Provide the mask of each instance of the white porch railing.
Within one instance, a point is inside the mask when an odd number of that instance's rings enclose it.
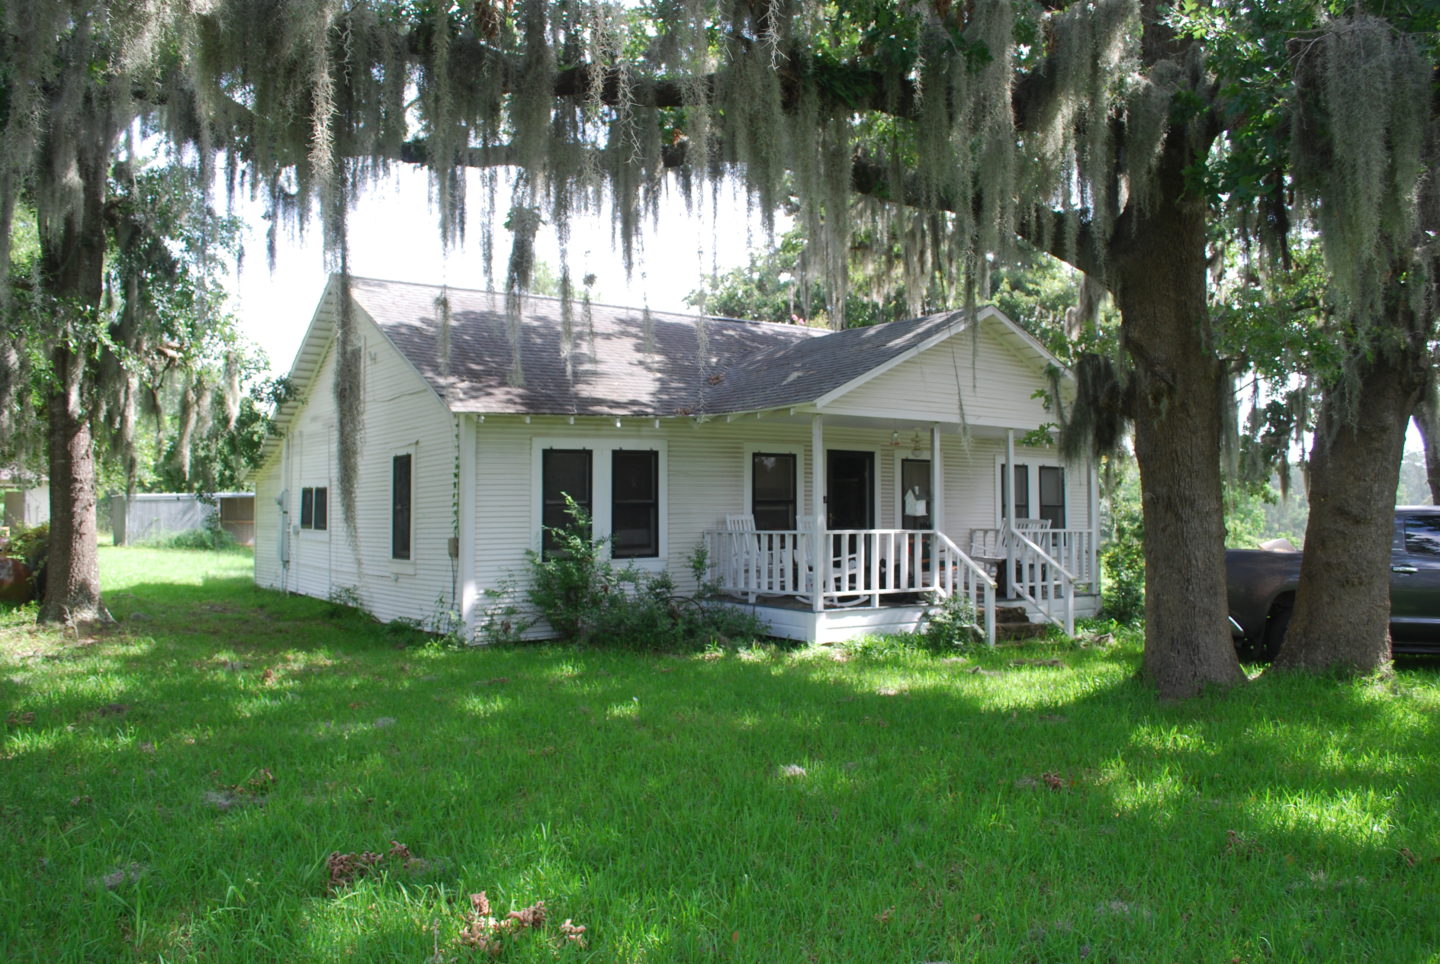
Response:
[[[752,603],[760,596],[792,597],[813,602],[818,589],[821,609],[881,604],[882,597],[909,596],[961,597],[968,601],[979,629],[992,644],[995,638],[995,580],[986,569],[961,551],[945,533],[935,530],[873,529],[865,530],[827,530],[821,534],[822,553],[817,566],[812,532],[797,530],[713,530],[706,533],[711,579],[720,591],[743,596]]]
[[[1009,596],[1025,599],[1049,621],[1063,628],[1067,635],[1074,636],[1074,604],[1076,575],[1039,544],[1035,537],[1044,534],[1040,532],[1026,532],[1010,527],[1007,534],[1010,559],[1000,564],[1007,566]]]
[[[1089,529],[1042,529],[1038,530],[1027,530],[1024,534],[1041,549],[1074,577],[1074,582],[1080,586],[1088,586],[1093,593],[1099,590],[1095,536]]]

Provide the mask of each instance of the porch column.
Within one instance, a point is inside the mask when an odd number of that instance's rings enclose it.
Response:
[[[830,556],[826,548],[826,528],[827,522],[825,509],[826,467],[823,433],[823,416],[817,413],[812,415],[811,432],[811,459],[812,463],[811,512],[813,519],[811,538],[811,548],[813,579],[811,598],[812,613],[820,613],[823,609],[823,592],[829,581]]]
[[[467,633],[474,633],[479,615],[476,610],[479,596],[476,574],[476,542],[478,495],[476,474],[478,437],[475,416],[461,414],[456,416],[459,420],[457,446],[458,489],[457,496],[457,540],[458,608]]]
[[[944,531],[945,526],[944,509],[944,475],[942,459],[940,426],[934,423],[930,430],[930,484],[932,527],[937,531]]]
[[[1093,454],[1088,463],[1089,471],[1088,475],[1089,499],[1088,510],[1089,514],[1088,527],[1090,535],[1087,555],[1092,592],[1098,595],[1101,590],[1098,557],[1098,546],[1100,539],[1099,521],[1100,517],[1098,475],[1098,465]]]
[[[1015,458],[1014,429],[1006,429],[1006,462],[1003,472],[1002,487],[1006,494],[1002,534],[1006,548],[1006,584],[1007,597],[1014,595],[1011,586],[1015,571],[1014,544],[1010,536],[1015,524]]]

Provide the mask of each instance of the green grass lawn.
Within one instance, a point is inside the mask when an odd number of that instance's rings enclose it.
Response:
[[[464,651],[440,649],[331,605],[254,589],[245,554],[102,548],[107,600],[119,624],[97,635],[37,631],[26,610],[0,617],[0,811],[9,853],[0,866],[0,960],[490,960],[458,939],[475,893],[485,891],[497,917],[544,900],[548,921],[500,934],[502,961],[960,962],[965,961],[1436,961],[1440,953],[1440,664],[1408,662],[1386,683],[1263,677],[1237,692],[1161,707],[1134,678],[1140,652],[1134,638],[1110,646],[1038,643],[942,658],[894,645],[795,651],[765,649],[676,657],[590,652],[556,646]],[[329,854],[385,854],[367,875],[331,887]],[[585,928],[582,945],[560,929],[565,918]]]

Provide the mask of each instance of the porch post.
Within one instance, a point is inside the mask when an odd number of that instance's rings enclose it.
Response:
[[[823,416],[817,413],[812,415],[811,438],[812,482],[811,487],[811,512],[813,519],[811,538],[811,548],[813,579],[811,598],[812,613],[823,612],[823,593],[827,587],[829,579],[830,558],[826,546],[827,539],[826,532],[827,521],[825,508],[826,468],[823,433]]]
[[[1089,515],[1088,526],[1090,534],[1087,556],[1088,571],[1091,577],[1091,590],[1098,596],[1101,590],[1098,557],[1098,546],[1100,539],[1099,523],[1100,519],[1098,475],[1098,466],[1093,454],[1088,461],[1089,473]]]
[[[930,484],[932,526],[937,532],[945,530],[944,508],[944,475],[942,459],[940,426],[934,423],[930,430],[931,441]]]
[[[1011,536],[1015,523],[1015,458],[1014,429],[1006,429],[1006,463],[1003,470],[1002,487],[1006,494],[1002,534],[1006,548],[1006,582],[1007,596],[1014,596],[1011,587],[1015,572],[1014,545]]]

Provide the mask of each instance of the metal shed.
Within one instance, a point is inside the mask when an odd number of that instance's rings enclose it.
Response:
[[[214,494],[208,502],[196,495],[185,493],[140,493],[129,497],[119,494],[111,495],[111,514],[115,545],[123,545],[205,528],[209,519],[218,513],[220,526],[243,545],[254,545],[254,494],[246,491]]]

